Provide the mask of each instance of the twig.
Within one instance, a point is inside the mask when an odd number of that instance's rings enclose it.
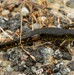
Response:
[[[4,31],[2,27],[0,27],[0,30],[2,30],[2,32],[12,40],[13,40],[12,36],[9,35],[9,34]]]
[[[64,40],[60,45],[61,46],[63,46],[67,41],[68,40]]]
[[[36,61],[35,57],[29,53],[29,52],[25,50],[25,47],[24,49],[22,44],[21,46],[22,50],[28,55],[35,61]]]
[[[22,21],[23,17],[21,11],[20,12],[20,17],[21,21],[20,28],[20,43],[21,45],[22,33]]]

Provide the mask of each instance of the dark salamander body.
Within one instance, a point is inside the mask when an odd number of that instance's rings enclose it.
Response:
[[[24,43],[25,45],[25,42],[28,42],[32,40],[30,38],[36,34],[38,34],[42,37],[40,38],[46,38],[46,40],[47,40],[51,39],[50,40],[54,38],[54,39],[58,39],[57,38],[61,40],[61,39],[65,38],[63,39],[70,39],[68,40],[72,39],[73,41],[74,37],[74,30],[65,29],[59,28],[41,28],[43,29],[39,29],[35,30],[23,35],[22,37],[22,41],[24,41]],[[6,50],[8,48],[14,47],[16,45],[17,46],[20,40],[20,38],[16,38],[8,42],[2,43],[0,43],[0,50],[3,49],[1,50]],[[47,38],[48,38],[49,39],[47,39]],[[16,44],[15,45],[15,43],[16,43]],[[22,42],[22,43],[23,43],[23,42]]]

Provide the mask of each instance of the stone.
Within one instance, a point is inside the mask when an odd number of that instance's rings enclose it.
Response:
[[[9,10],[3,10],[2,15],[5,16],[9,14],[10,13]]]
[[[62,55],[63,60],[72,60],[72,55],[71,54],[67,52],[63,52],[63,57]]]
[[[69,67],[73,72],[74,70],[74,61],[72,61],[66,65]]]
[[[33,24],[32,25],[32,30],[39,29],[40,28],[40,24],[39,23],[35,23]]]
[[[72,19],[74,18],[74,11],[70,12],[67,14],[67,18],[68,17]]]
[[[29,14],[29,10],[25,7],[22,7],[21,12],[23,16],[27,16]]]
[[[61,54],[63,53],[58,50],[56,50],[54,54],[54,58],[59,60],[60,59],[61,59],[63,55]]]
[[[8,72],[12,72],[13,70],[13,69],[9,64],[6,68],[7,73]]]
[[[60,72],[62,75],[68,75],[68,74],[70,71],[71,70],[67,67],[61,67]]]
[[[54,60],[53,58],[54,52],[55,51],[51,48],[40,48],[40,52],[43,57],[44,60],[44,64],[48,64],[48,63],[52,64]]]
[[[6,67],[11,63],[9,61],[3,61],[2,66],[1,64],[2,67]]]
[[[55,73],[52,74],[54,75],[61,75],[61,73],[59,72]]]
[[[71,7],[69,8],[74,8],[74,0],[69,0],[66,2],[66,6]]]

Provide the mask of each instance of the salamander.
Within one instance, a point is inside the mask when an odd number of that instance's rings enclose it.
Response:
[[[74,30],[69,29],[55,28],[40,28],[42,29],[37,29],[32,31],[25,34],[24,33],[21,40],[23,41],[21,42],[25,44],[27,42],[32,41],[32,36],[37,35],[35,34],[39,34],[41,38],[41,40],[44,39],[49,40],[56,39],[57,40],[58,39],[63,40],[64,39],[73,40],[74,38]],[[5,50],[12,47],[19,45],[20,38],[16,38],[8,42],[2,43],[0,43],[0,50]]]

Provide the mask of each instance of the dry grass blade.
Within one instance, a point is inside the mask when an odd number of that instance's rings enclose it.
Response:
[[[20,27],[20,44],[21,44],[22,32],[22,26],[23,18],[21,10],[20,9],[20,14],[21,12],[20,17],[21,22]]]
[[[27,51],[23,48],[23,45],[21,45],[22,50],[28,55],[35,61],[36,61],[35,57],[32,55]]]
[[[12,40],[13,40],[12,36],[11,36],[2,29],[2,27],[0,27],[0,30],[2,30],[2,32]]]
[[[60,45],[61,46],[63,46],[67,41],[68,40],[64,40]]]

